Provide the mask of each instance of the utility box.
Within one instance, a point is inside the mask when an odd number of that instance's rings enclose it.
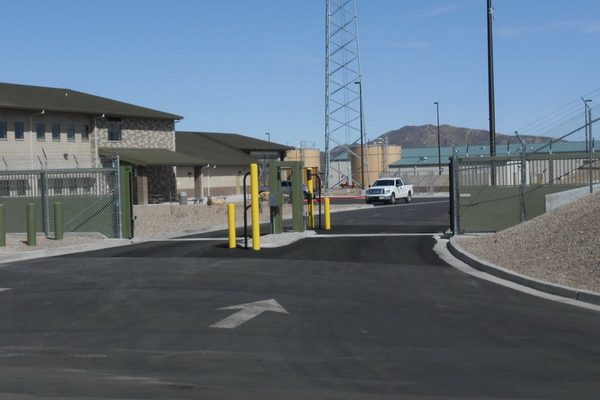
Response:
[[[302,171],[303,163],[300,161],[270,161],[269,166],[270,199],[269,197],[271,220],[271,232],[275,234],[283,233],[283,220],[282,216],[283,196],[281,173],[282,168],[290,169],[291,177],[291,189],[289,195],[292,202],[292,216],[293,230],[296,232],[304,232],[303,208]]]
[[[179,204],[182,205],[187,205],[188,200],[187,196],[187,192],[180,192],[179,197]]]

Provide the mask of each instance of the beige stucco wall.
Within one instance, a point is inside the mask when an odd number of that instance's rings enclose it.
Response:
[[[82,140],[81,133],[82,127],[86,125],[90,126],[89,118],[78,114],[46,112],[43,116],[33,112],[0,109],[0,121],[7,121],[7,140],[0,140],[0,155],[5,159],[0,161],[4,168],[8,165],[8,169],[23,169],[40,168],[40,159],[44,164],[47,158],[49,168],[91,167],[92,153],[90,139],[86,141]],[[22,122],[24,126],[24,139],[20,140],[15,140],[15,122]],[[38,140],[36,136],[36,123],[44,123],[46,131],[45,140]],[[61,127],[60,141],[52,141],[52,127],[54,123],[59,123]],[[75,141],[68,141],[66,130],[68,124],[75,124]]]
[[[243,177],[248,171],[248,166],[228,167],[202,168],[201,181],[201,186],[202,198],[206,198],[210,196],[229,196],[243,193]],[[189,197],[194,197],[194,167],[177,167],[176,171],[177,189],[177,193],[186,192]],[[247,179],[247,183],[250,184],[250,179]]]
[[[109,141],[106,120],[81,114],[58,112],[47,112],[41,116],[38,112],[4,109],[0,109],[0,121],[6,121],[8,131],[6,140],[0,140],[0,167],[11,169],[37,169],[47,162],[49,168],[82,168],[96,166],[97,147],[144,148],[163,148],[175,151],[174,130],[174,121],[170,120],[135,118],[122,118],[122,141]],[[24,126],[24,140],[16,140],[14,132],[15,122],[22,122]],[[38,140],[36,134],[36,123],[44,123],[46,132],[45,140]],[[52,136],[52,126],[56,123],[60,124],[61,130],[60,141],[53,141]],[[73,124],[75,128],[75,141],[68,141],[66,130],[68,124]],[[89,137],[88,141],[82,140],[81,134],[83,126],[88,126],[89,132]]]

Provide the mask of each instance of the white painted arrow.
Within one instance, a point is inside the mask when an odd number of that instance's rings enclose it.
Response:
[[[210,326],[212,328],[232,329],[236,328],[242,324],[266,311],[278,312],[279,313],[290,314],[274,299],[266,300],[243,304],[220,308],[217,310],[241,310],[234,314]]]

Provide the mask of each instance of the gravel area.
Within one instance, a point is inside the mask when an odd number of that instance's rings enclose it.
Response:
[[[36,246],[31,246],[27,245],[27,234],[20,234],[10,233],[6,235],[6,246],[0,248],[0,258],[3,256],[13,256],[16,254],[27,252],[32,252],[40,250],[63,248],[67,246],[74,246],[106,240],[106,237],[97,233],[88,233],[75,235],[70,233],[64,233],[63,240],[55,240],[39,234],[36,237]]]
[[[580,289],[600,292],[600,192],[596,192],[574,202],[539,216],[524,223],[491,235],[481,236],[459,236],[455,239],[458,245],[468,252],[484,260],[527,276],[558,284]]]
[[[227,228],[227,204],[214,204],[209,206],[204,204],[191,205],[167,204],[134,206],[135,232],[136,238],[148,238],[167,237],[179,234],[183,235],[190,232],[223,228]],[[236,222],[238,226],[243,225],[243,204],[236,204]],[[261,222],[269,222],[269,210],[265,203],[260,214]],[[284,205],[284,214],[289,211],[291,215],[291,207]],[[248,210],[248,222],[252,218]]]

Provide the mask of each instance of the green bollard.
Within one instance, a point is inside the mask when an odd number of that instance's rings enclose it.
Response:
[[[35,246],[37,243],[36,239],[35,208],[35,203],[29,203],[26,205],[27,215],[27,246]]]
[[[5,247],[6,245],[6,235],[5,216],[5,212],[4,205],[0,204],[0,247]]]
[[[63,224],[63,214],[62,203],[56,202],[54,205],[54,229],[55,233],[54,238],[56,240],[62,240],[63,238],[64,227]]]

